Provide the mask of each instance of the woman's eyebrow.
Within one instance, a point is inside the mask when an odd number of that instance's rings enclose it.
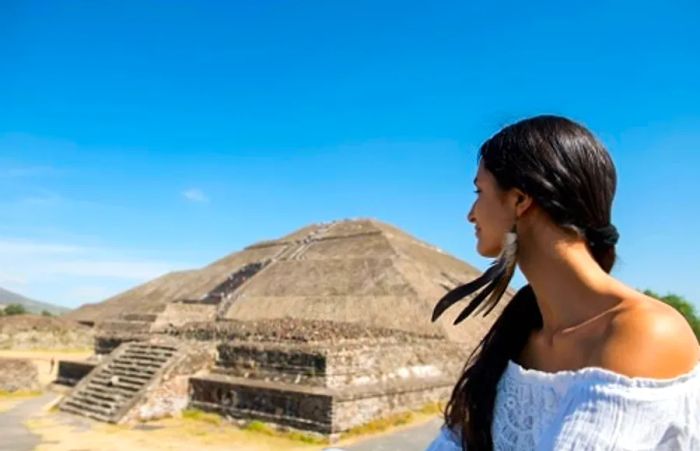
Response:
[[[473,184],[478,186],[478,178],[474,178],[473,183]]]

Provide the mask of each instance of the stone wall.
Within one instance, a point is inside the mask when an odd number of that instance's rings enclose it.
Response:
[[[363,340],[331,346],[324,343],[291,345],[287,344],[242,342],[223,343],[218,346],[217,372],[234,376],[280,382],[341,389],[348,386],[400,383],[405,380],[456,376],[464,361],[464,355],[454,344],[445,340],[425,339],[407,343],[401,343],[394,340]]]
[[[236,418],[255,419],[304,430],[328,434],[332,433],[332,397],[328,392],[307,390],[293,391],[278,385],[233,378],[219,378],[215,376],[190,378],[190,406],[198,409]]]
[[[218,354],[217,367],[219,372],[239,377],[316,386],[325,386],[326,356],[324,351],[315,347],[279,345],[268,343],[255,343],[222,343],[217,348]]]
[[[163,311],[154,322],[151,330],[154,332],[160,332],[172,327],[178,327],[193,321],[201,322],[212,321],[215,319],[216,311],[216,305],[192,303],[174,302],[167,305]]]
[[[298,429],[329,435],[340,433],[383,417],[410,410],[418,409],[428,404],[448,399],[453,384],[445,380],[406,383],[392,388],[375,386],[363,391],[352,391],[343,393],[321,388],[317,389],[214,375],[191,378],[189,393],[191,407],[235,418],[256,419]]]
[[[421,408],[425,405],[447,399],[465,359],[464,353],[452,343],[445,340],[428,338],[405,341],[390,337],[370,339],[358,339],[334,344],[324,343],[299,343],[241,342],[223,343],[218,346],[218,359],[215,374],[190,379],[190,406],[236,418],[255,419],[328,435],[332,435],[399,412]]]
[[[433,340],[427,339],[410,343],[382,342],[367,342],[354,346],[346,346],[328,350],[326,357],[325,385],[330,388],[342,389],[344,387],[362,386],[378,384],[391,385],[395,383],[401,384],[405,381],[439,378],[455,378],[458,370],[463,364],[461,353],[454,344],[445,340]]]
[[[383,393],[377,393],[373,396],[349,397],[345,399],[336,399],[333,406],[333,426],[334,432],[341,432],[370,422],[374,420],[407,411],[418,409],[432,403],[448,400],[453,384],[439,386],[421,386],[407,387],[393,392]]]
[[[36,365],[27,359],[0,358],[0,391],[5,392],[30,391],[38,390],[41,388],[38,379],[38,371]]]

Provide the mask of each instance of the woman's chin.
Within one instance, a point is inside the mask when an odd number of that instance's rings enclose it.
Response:
[[[498,257],[500,253],[499,249],[493,246],[488,246],[480,240],[479,240],[476,247],[477,252],[483,257],[488,258],[494,258]]]

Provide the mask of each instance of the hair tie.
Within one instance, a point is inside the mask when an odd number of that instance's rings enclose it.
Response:
[[[615,226],[611,224],[603,227],[586,229],[586,237],[591,247],[600,247],[604,246],[608,247],[612,247],[616,245],[619,239],[619,234]]]

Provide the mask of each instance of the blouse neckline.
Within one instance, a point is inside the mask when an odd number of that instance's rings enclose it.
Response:
[[[567,382],[577,380],[593,380],[631,387],[664,387],[677,385],[692,379],[700,378],[700,362],[697,363],[693,369],[686,373],[672,378],[661,379],[644,377],[631,377],[606,369],[598,367],[587,367],[576,370],[562,370],[554,372],[547,372],[535,369],[527,369],[510,359],[507,365],[506,372],[508,375],[523,382],[535,382],[551,384]]]

